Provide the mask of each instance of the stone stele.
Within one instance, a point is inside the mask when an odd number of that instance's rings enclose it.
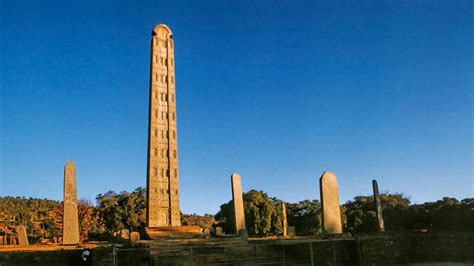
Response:
[[[138,232],[134,231],[133,230],[130,234],[130,243],[138,243],[139,240],[140,242],[140,234]]]
[[[281,204],[282,218],[283,234],[284,237],[286,237],[288,233],[287,215],[286,212],[286,205],[283,201]]]
[[[16,228],[18,239],[19,246],[20,245],[29,245],[27,234],[25,226],[21,225],[17,226]]]
[[[147,199],[146,218],[148,227],[174,227],[181,226],[179,196],[178,171],[178,152],[177,129],[176,100],[174,51],[173,35],[169,27],[163,24],[159,24],[153,30],[151,39],[149,105],[148,149],[147,156],[148,160],[147,167]]]
[[[65,166],[64,171],[64,192],[63,215],[63,244],[75,244],[79,243],[79,236],[78,213],[76,184],[75,166],[70,159]]]
[[[130,237],[130,233],[129,229],[124,229],[120,230],[120,238],[125,239],[129,239]]]
[[[342,234],[342,230],[341,215],[339,201],[338,185],[336,176],[332,173],[326,170],[320,178],[320,195],[322,211],[322,220],[323,230],[324,234]]]
[[[376,180],[374,179],[372,182],[373,190],[373,194],[376,210],[377,217],[378,221],[378,228],[379,232],[385,232],[383,215],[381,201],[379,193],[378,184]]]
[[[246,229],[244,211],[243,196],[242,191],[241,178],[239,174],[235,173],[234,172],[231,176],[232,187],[232,191],[235,222],[236,233],[239,234],[239,233],[242,229]]]

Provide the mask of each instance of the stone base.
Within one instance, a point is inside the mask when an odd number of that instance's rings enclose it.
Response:
[[[194,226],[185,226],[163,227],[146,227],[145,230],[147,235],[149,239],[171,238],[177,238],[175,239],[184,238],[195,238],[204,237],[201,227],[192,225]]]

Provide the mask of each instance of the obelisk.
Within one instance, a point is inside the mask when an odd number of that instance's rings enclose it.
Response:
[[[174,44],[171,31],[169,27],[163,24],[159,24],[152,30],[150,66],[149,111],[147,166],[147,211],[146,215],[147,227],[162,227],[181,226],[179,199],[178,172],[177,122],[176,107],[175,73],[174,66]]]
[[[235,224],[236,234],[240,234],[241,230],[245,230],[246,228],[244,210],[243,195],[242,191],[241,178],[239,174],[234,172],[231,176],[232,190],[234,213]]]
[[[282,218],[283,236],[286,237],[288,233],[287,215],[286,212],[286,206],[285,202],[282,202],[281,204]]]
[[[336,176],[332,173],[326,170],[320,178],[320,194],[322,213],[322,217],[323,233],[328,235],[335,234],[342,234],[342,228],[341,215],[339,201],[338,184]]]
[[[64,171],[64,191],[63,214],[63,244],[75,244],[79,243],[79,235],[78,214],[77,199],[76,182],[76,178],[75,167],[72,161],[70,159],[65,166]]]
[[[379,193],[378,184],[376,180],[374,179],[372,182],[373,190],[373,194],[376,211],[378,223],[378,228],[379,232],[385,232],[383,215],[381,201]]]

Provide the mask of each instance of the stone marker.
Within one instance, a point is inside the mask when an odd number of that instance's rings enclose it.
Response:
[[[296,227],[294,226],[290,226],[289,228],[288,226],[287,232],[287,236],[290,237],[295,237],[296,235]]]
[[[210,235],[211,233],[211,229],[209,228],[205,228],[203,231],[204,234],[206,235]]]
[[[241,238],[246,240],[247,238],[248,240],[248,233],[247,229],[240,229],[238,233],[238,236]]]
[[[378,228],[379,232],[383,232],[385,231],[384,226],[384,221],[383,217],[381,201],[379,193],[378,185],[376,180],[374,179],[372,182],[373,189],[373,193],[376,210],[377,217],[378,223]]]
[[[79,242],[78,210],[77,203],[76,180],[75,167],[72,161],[70,159],[65,166],[64,171],[64,192],[63,215],[63,244],[78,244]]]
[[[332,173],[326,170],[320,178],[320,196],[322,212],[322,217],[323,233],[328,235],[335,234],[342,234],[342,226],[340,208],[339,202],[338,185],[336,176]]]
[[[129,229],[122,229],[120,232],[120,238],[125,239],[129,239],[130,237],[130,233]]]
[[[242,192],[241,179],[240,175],[234,172],[231,176],[233,201],[234,209],[236,233],[238,234],[240,233],[242,229],[246,229],[244,211],[243,196]]]
[[[282,218],[283,235],[285,237],[287,236],[288,232],[287,218],[286,211],[286,205],[283,201],[281,204]]]
[[[19,245],[29,245],[27,234],[25,226],[21,225],[17,226],[16,225],[16,229],[18,240]]]
[[[221,227],[216,227],[215,230],[215,235],[218,236],[224,235],[223,230],[223,228]]]
[[[133,230],[130,234],[130,243],[134,244],[139,242],[137,241],[140,241],[140,234],[138,232],[134,231]]]

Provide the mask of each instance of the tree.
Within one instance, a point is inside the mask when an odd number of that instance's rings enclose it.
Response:
[[[267,194],[261,191],[252,190],[243,194],[244,210],[247,230],[248,228],[249,235],[258,236],[267,236],[280,234],[282,232],[281,225],[281,215],[279,215],[275,207],[273,200],[269,198]],[[220,210],[215,217],[218,222],[218,225],[222,227],[227,233],[236,233],[235,228],[233,204],[233,199],[227,203],[221,205]]]
[[[321,224],[321,206],[318,200],[306,200],[296,203],[287,203],[287,218],[289,226],[295,226],[297,235],[316,235],[322,233]]]

